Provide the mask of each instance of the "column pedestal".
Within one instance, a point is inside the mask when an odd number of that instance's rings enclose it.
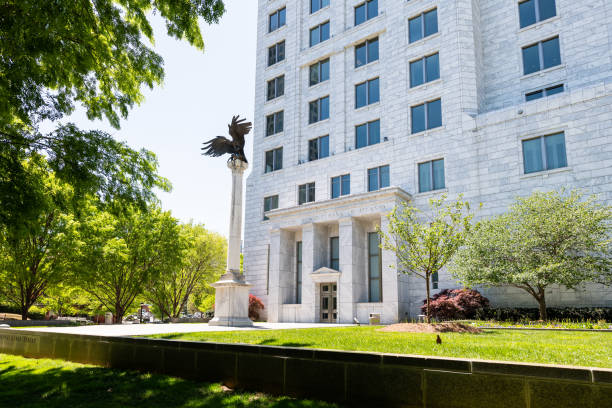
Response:
[[[232,194],[227,262],[227,271],[220,280],[210,285],[216,289],[215,302],[215,316],[208,324],[214,326],[224,326],[243,327],[254,325],[248,316],[249,300],[249,289],[251,285],[245,282],[244,276],[240,272],[240,257],[242,226],[242,212],[243,208],[242,191],[243,172],[248,168],[248,164],[240,160],[230,159],[227,166],[232,170]]]

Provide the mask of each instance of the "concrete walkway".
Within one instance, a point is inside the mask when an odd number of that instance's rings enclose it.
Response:
[[[130,336],[175,333],[204,332],[250,330],[267,330],[290,329],[319,328],[325,328],[349,326],[354,326],[347,324],[296,323],[275,323],[259,322],[248,328],[240,327],[232,327],[210,326],[205,323],[134,324],[110,325],[97,325],[70,327],[19,328],[13,330],[26,331],[35,331],[100,336]]]

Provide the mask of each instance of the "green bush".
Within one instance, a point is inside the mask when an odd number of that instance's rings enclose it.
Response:
[[[558,321],[570,321],[574,322],[593,321],[601,321],[612,322],[612,308],[579,308],[568,307],[564,308],[547,308],[547,315],[549,320]],[[535,321],[539,320],[539,308],[489,308],[480,310],[476,314],[476,319],[483,320],[509,321],[513,322],[530,321]]]

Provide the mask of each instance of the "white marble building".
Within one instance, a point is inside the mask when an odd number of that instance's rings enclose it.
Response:
[[[370,313],[381,313],[384,323],[416,315],[425,296],[424,281],[396,273],[393,254],[375,249],[376,227],[386,228],[384,214],[401,200],[426,210],[428,198],[446,192],[452,198],[461,193],[470,201],[485,204],[479,216],[485,217],[505,211],[514,198],[534,191],[576,187],[598,195],[602,201],[612,202],[612,2],[604,0],[367,0],[259,0],[253,168],[247,181],[244,254],[247,280],[254,285],[251,291],[264,300],[269,321],[366,321]],[[612,306],[612,289],[591,285],[577,292],[555,287],[547,294],[549,305]],[[512,288],[483,290],[494,305],[537,306],[528,295]],[[437,288],[458,287],[451,277],[444,273],[438,277]]]

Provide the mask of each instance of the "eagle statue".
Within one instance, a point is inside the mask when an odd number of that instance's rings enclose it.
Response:
[[[244,151],[245,140],[244,136],[249,133],[252,127],[252,123],[242,119],[238,116],[233,116],[231,124],[228,123],[229,133],[232,138],[232,141],[222,136],[218,136],[204,143],[202,148],[203,152],[202,154],[214,157],[218,157],[226,154],[230,154],[230,158],[227,160],[240,160],[247,163],[247,160]]]

